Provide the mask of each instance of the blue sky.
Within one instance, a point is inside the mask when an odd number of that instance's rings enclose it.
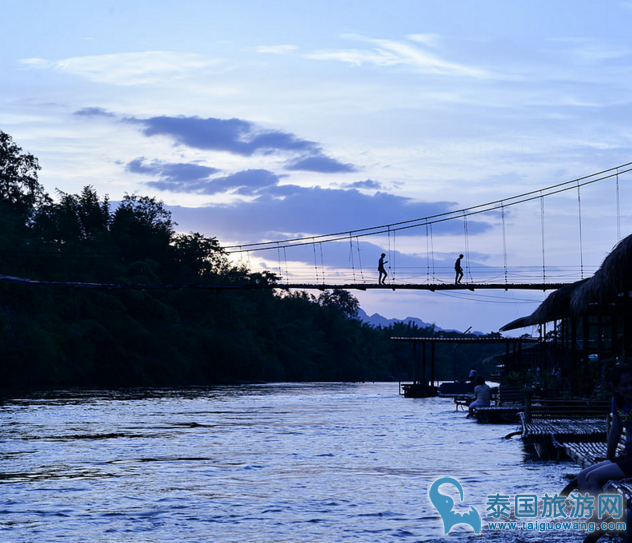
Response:
[[[78,192],[87,184],[116,201],[128,192],[154,196],[168,204],[180,229],[215,236],[225,245],[357,229],[460,209],[566,181],[631,161],[632,51],[632,1],[467,1],[463,0],[371,1],[61,1],[0,0],[0,68],[3,78],[0,100],[0,127],[41,161],[40,179],[47,191]],[[431,244],[424,230],[405,231],[395,240],[376,237],[329,245],[323,253],[328,277],[342,277],[351,267],[372,281],[379,252],[386,249],[399,264],[395,280],[423,280],[433,266],[449,281],[454,257],[465,250],[471,279],[504,266],[543,268],[542,226],[545,231],[545,259],[550,275],[565,280],[580,279],[580,265],[590,274],[619,238],[632,230],[629,212],[632,174],[621,175],[617,221],[614,181],[582,189],[580,209],[576,191],[545,199],[545,221],[539,201],[506,210],[504,239],[499,213],[469,219],[466,231],[458,220],[436,228]],[[535,309],[542,295],[524,292],[412,293],[384,291],[357,294],[365,311],[393,318],[416,316],[445,328],[492,330]],[[318,257],[299,250],[288,257],[243,255],[251,265],[279,266],[301,278],[318,265]],[[579,244],[578,213],[583,223]]]

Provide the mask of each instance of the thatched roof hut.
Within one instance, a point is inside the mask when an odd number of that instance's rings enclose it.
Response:
[[[553,321],[570,315],[571,311],[571,305],[575,294],[588,280],[586,279],[572,284],[563,286],[549,295],[531,315],[517,319],[503,326],[499,331],[506,331]]]
[[[562,287],[547,297],[534,313],[528,316],[517,319],[503,326],[499,331],[505,331],[553,321],[572,316],[580,316],[586,313],[589,304],[595,302],[604,302],[614,299],[620,294],[632,291],[632,234],[619,242],[605,259],[593,277]]]
[[[632,234],[619,242],[605,259],[593,277],[580,288],[573,296],[571,307],[572,312],[577,315],[584,313],[587,309],[589,303],[596,302],[604,302],[612,300],[621,294],[632,290]]]

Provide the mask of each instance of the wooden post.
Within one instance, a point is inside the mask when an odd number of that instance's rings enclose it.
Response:
[[[531,411],[531,405],[533,390],[529,388],[525,388],[525,406],[524,414],[525,422],[530,423],[532,418]]]
[[[422,382],[423,386],[428,384],[426,378],[426,341],[422,341],[422,373],[421,371],[422,378]]]
[[[435,343],[433,340],[431,343],[431,385],[434,386],[435,384]]]
[[[417,383],[417,342],[414,341],[412,342],[413,346],[413,383]]]

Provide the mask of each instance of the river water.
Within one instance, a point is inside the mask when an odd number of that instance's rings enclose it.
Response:
[[[41,393],[4,401],[0,408],[0,542],[9,542],[304,542],[413,542],[582,541],[585,532],[552,530],[544,536],[536,530],[490,531],[485,514],[488,495],[551,494],[559,491],[578,468],[570,462],[534,462],[518,438],[503,439],[517,427],[509,425],[481,425],[465,417],[448,398],[408,399],[399,396],[397,383],[353,384],[272,384],[177,390],[152,389],[113,391],[76,390]],[[431,483],[441,477],[454,477],[464,487],[463,503],[450,485],[442,485],[441,492],[455,496],[455,511],[465,513],[471,505],[483,515],[482,534],[477,537],[468,525],[458,525],[446,536],[440,516],[427,495]]]

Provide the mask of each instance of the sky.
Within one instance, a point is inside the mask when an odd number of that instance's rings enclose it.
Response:
[[[632,112],[632,1],[532,0],[364,0],[360,1],[150,0],[100,1],[0,0],[0,128],[41,162],[40,181],[49,194],[80,192],[88,184],[115,202],[127,194],[151,195],[166,204],[181,232],[199,232],[228,246],[357,230],[457,211],[579,178],[632,161],[630,123]],[[379,253],[388,253],[390,282],[452,282],[454,259],[463,252],[467,281],[573,281],[592,274],[619,239],[631,233],[632,172],[612,179],[519,205],[423,227],[299,248],[232,254],[237,262],[278,273],[284,281],[376,282]],[[365,311],[393,318],[416,317],[445,329],[492,331],[535,310],[546,294],[532,291],[416,292],[354,291]]]

